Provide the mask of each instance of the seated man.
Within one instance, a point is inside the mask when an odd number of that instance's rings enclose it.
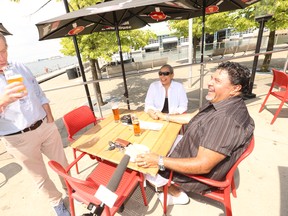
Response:
[[[145,111],[154,119],[158,119],[156,112],[160,112],[172,114],[180,114],[184,113],[187,109],[188,100],[187,97],[186,92],[182,84],[173,80],[174,74],[173,68],[170,65],[166,64],[161,67],[159,73],[158,71],[159,77],[159,81],[156,81],[150,84],[146,97],[145,102]]]
[[[159,187],[166,184],[169,176],[170,170],[174,170],[173,180],[179,187],[172,185],[169,188],[168,204],[185,204],[189,202],[189,198],[184,191],[190,191],[199,193],[209,189],[209,186],[187,177],[180,173],[193,174],[200,174],[216,180],[223,180],[231,167],[246,149],[253,135],[254,127],[254,121],[250,116],[241,94],[248,91],[250,76],[250,72],[248,68],[232,62],[227,62],[219,65],[208,84],[208,93],[206,97],[208,101],[192,119],[192,114],[172,115],[164,114],[158,111],[157,116],[162,120],[166,120],[181,123],[188,123],[186,132],[176,147],[168,157],[163,157],[153,153],[141,154],[137,156],[136,161],[139,167],[154,167],[159,166],[160,170],[156,177],[147,176],[148,180]],[[163,193],[158,196],[163,202]]]

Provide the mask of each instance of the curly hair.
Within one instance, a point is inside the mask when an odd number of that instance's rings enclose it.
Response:
[[[229,78],[231,83],[234,85],[241,85],[241,90],[242,94],[246,94],[249,90],[249,86],[250,78],[251,74],[249,69],[248,68],[248,67],[241,65],[239,63],[227,61],[220,64],[218,64],[220,65],[216,68],[222,70],[226,70],[228,73]]]

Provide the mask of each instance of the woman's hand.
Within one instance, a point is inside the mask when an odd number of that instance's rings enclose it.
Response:
[[[152,119],[157,120],[159,119],[157,115],[157,111],[150,109],[149,108],[148,113],[149,115]]]
[[[167,114],[161,112],[157,112],[156,114],[159,120],[165,120]]]
[[[135,160],[136,164],[140,167],[146,168],[153,167],[158,167],[158,163],[159,155],[158,155],[154,153],[144,153],[146,154],[141,154],[137,155],[136,159]]]

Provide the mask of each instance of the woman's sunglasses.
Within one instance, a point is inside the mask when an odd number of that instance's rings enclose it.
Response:
[[[162,72],[160,71],[158,72],[159,76],[163,76],[162,75],[166,76],[170,75],[170,72]]]

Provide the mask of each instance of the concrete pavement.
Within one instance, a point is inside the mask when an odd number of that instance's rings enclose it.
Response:
[[[255,99],[246,100],[248,109],[256,124],[255,135],[255,148],[252,154],[240,164],[236,173],[237,198],[231,197],[233,216],[251,215],[272,216],[288,216],[288,211],[287,201],[288,197],[288,136],[287,132],[288,114],[288,107],[286,103],[279,116],[272,126],[270,122],[279,104],[278,100],[270,97],[265,108],[261,113],[258,112],[272,81],[272,73],[256,73],[255,82],[253,91],[256,95]],[[51,216],[55,215],[53,210],[35,187],[29,176],[18,162],[5,151],[5,147],[0,142],[0,216],[40,216]],[[51,106],[58,127],[62,137],[66,153],[69,161],[73,160],[72,150],[68,145],[66,138],[67,134],[61,118],[65,113],[87,102],[83,86],[79,86],[52,91],[52,88],[74,85],[81,83],[81,78],[68,80],[67,75],[64,74],[41,84],[51,102]],[[184,206],[172,206],[168,208],[168,215],[199,215],[224,216],[223,208],[219,203],[194,195],[191,199],[189,204]],[[151,82],[158,79],[158,75],[154,73],[143,74],[139,73],[127,77],[127,82],[130,95],[131,109],[144,109],[143,104],[148,87]],[[155,216],[162,215],[162,207],[152,189],[148,186],[147,191],[149,203],[148,207],[144,206],[137,189],[125,206],[124,212],[118,215],[137,215],[151,215]],[[199,66],[192,66],[192,81],[188,79],[190,68],[184,67],[175,69],[175,79],[184,84],[189,100],[189,112],[197,109],[199,105]],[[104,100],[108,101],[112,96],[121,98],[124,90],[122,77],[102,81],[100,84]],[[274,54],[271,63],[271,67],[282,69],[287,56],[287,52]],[[80,177],[84,177],[96,165],[88,157],[80,163]],[[204,85],[204,92],[206,91],[207,81],[217,65],[215,62],[206,66]],[[253,57],[236,60],[252,68]],[[76,211],[78,216],[87,211],[85,207],[76,202]],[[49,167],[49,172],[60,190],[60,183],[56,174]],[[102,107],[104,116],[109,115],[111,111],[108,105]],[[94,89],[89,84],[90,93],[94,98]],[[126,108],[125,100],[122,100],[121,107]],[[95,112],[98,117],[100,113],[95,105]],[[87,73],[87,78],[91,80],[91,74]],[[259,66],[263,57],[259,57]]]

